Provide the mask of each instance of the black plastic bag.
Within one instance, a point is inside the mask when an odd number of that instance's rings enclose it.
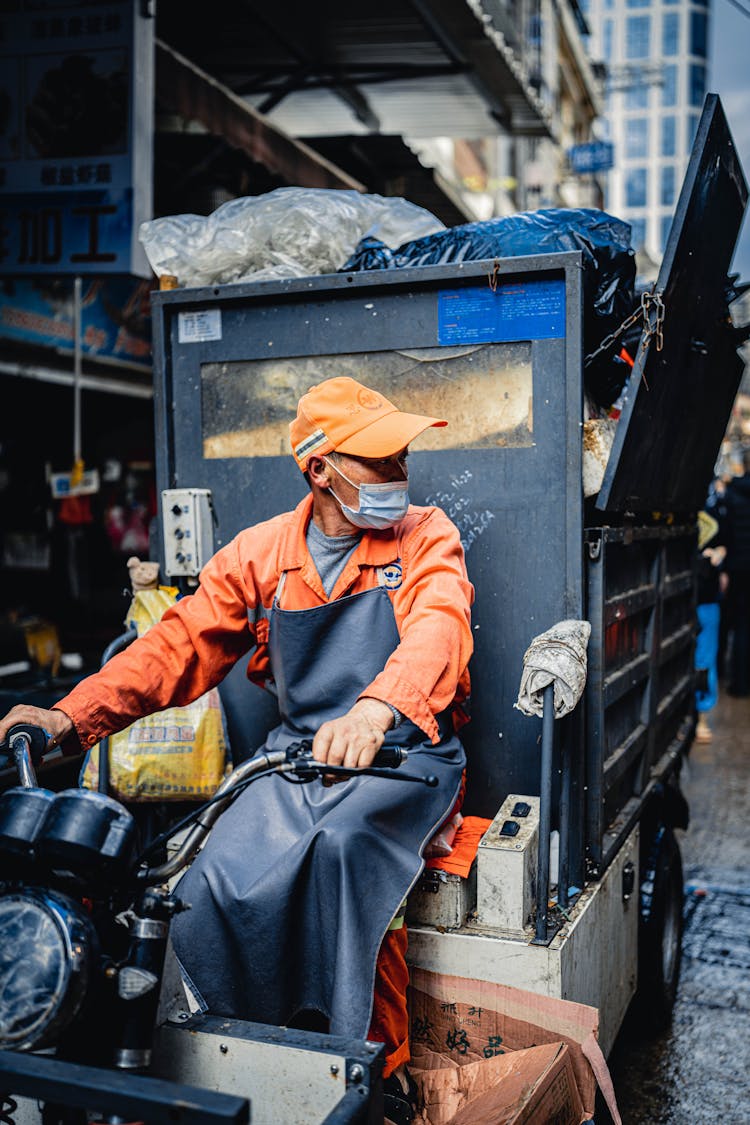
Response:
[[[604,338],[614,331],[633,310],[636,268],[629,224],[604,212],[592,209],[543,209],[459,226],[404,244],[393,251],[374,238],[364,238],[341,272],[449,264],[463,261],[535,255],[573,250],[583,252],[584,319],[583,330],[585,354],[593,353]],[[600,406],[608,406],[616,399],[625,381],[628,368],[615,360],[621,346],[619,342],[612,345],[585,369],[587,391]]]

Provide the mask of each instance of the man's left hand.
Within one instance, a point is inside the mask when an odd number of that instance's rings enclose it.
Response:
[[[393,725],[394,717],[390,708],[382,701],[372,698],[365,698],[357,701],[350,711],[339,718],[324,723],[319,729],[313,741],[313,757],[318,762],[350,768],[362,768],[371,765],[384,740],[385,732]],[[329,776],[328,781],[334,780]]]

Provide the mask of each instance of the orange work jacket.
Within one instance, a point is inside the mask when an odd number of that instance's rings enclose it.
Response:
[[[460,707],[469,694],[468,664],[473,645],[469,614],[474,592],[467,575],[458,529],[439,508],[411,506],[405,518],[392,530],[366,531],[327,598],[304,537],[312,511],[312,495],[308,495],[294,510],[244,530],[212,557],[201,573],[197,591],[180,599],[151,629],[55,705],[72,719],[82,747],[88,747],[146,714],[189,702],[220,682],[240,657],[254,648],[246,674],[260,685],[272,678],[268,652],[268,615],[282,574],[287,573],[279,603],[283,609],[303,610],[385,583],[392,601],[400,642],[386,665],[362,694],[390,703],[416,724],[435,743],[440,741],[436,716],[453,704],[455,726],[466,719]]]

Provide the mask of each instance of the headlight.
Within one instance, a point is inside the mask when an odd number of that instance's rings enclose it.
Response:
[[[36,889],[28,889],[0,896],[0,1049],[29,1050],[50,1045],[79,1011],[87,990],[96,938],[94,929],[83,909],[63,895]]]

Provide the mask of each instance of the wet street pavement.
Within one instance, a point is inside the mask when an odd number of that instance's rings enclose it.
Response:
[[[709,718],[714,734],[711,744],[694,744],[682,774],[682,788],[690,804],[691,822],[688,832],[679,833],[686,887],[681,981],[671,1029],[660,1037],[647,1039],[636,1029],[625,1030],[615,1045],[609,1061],[624,1125],[748,1125],[750,1121],[750,699],[736,699],[723,695]]]

